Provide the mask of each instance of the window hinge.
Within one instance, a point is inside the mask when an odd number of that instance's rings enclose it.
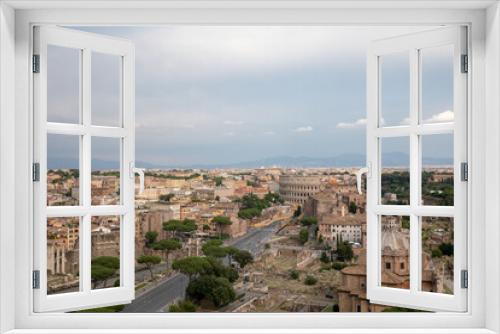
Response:
[[[39,163],[35,163],[34,162],[33,167],[32,174],[33,172],[32,179],[35,182],[39,182],[40,180],[40,165]]]
[[[468,271],[466,270],[461,270],[461,288],[463,289],[467,289],[468,287]]]
[[[33,274],[33,286],[32,284],[33,289],[40,289],[40,271],[38,270],[34,270],[32,276]]]
[[[461,73],[468,73],[468,55],[462,54],[461,57]]]
[[[466,163],[461,163],[461,181],[468,181],[468,164]]]
[[[34,54],[33,57],[33,65],[32,63],[33,68],[32,69],[33,73],[39,73],[40,71],[40,55],[36,54]]]

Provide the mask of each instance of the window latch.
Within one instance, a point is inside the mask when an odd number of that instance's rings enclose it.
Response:
[[[138,173],[140,177],[140,186],[139,195],[143,193],[144,187],[144,172],[139,168],[134,167],[134,163],[132,160],[129,164],[129,169],[130,177],[131,179],[135,179],[135,173]]]
[[[357,173],[357,187],[359,194],[362,194],[362,183],[361,178],[363,173],[367,173],[367,178],[371,178],[371,162],[368,162],[366,167],[361,168]]]

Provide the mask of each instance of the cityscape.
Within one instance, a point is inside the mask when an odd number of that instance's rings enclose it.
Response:
[[[170,312],[399,312],[417,311],[371,303],[366,297],[366,195],[357,193],[355,168],[283,168],[274,166],[251,169],[145,169],[145,191],[139,195],[136,181],[135,218],[136,298],[130,304],[80,311],[85,312],[118,312],[141,313]],[[47,251],[48,295],[79,291],[79,217],[47,219]],[[453,294],[453,218],[422,217],[422,291]],[[410,279],[409,262],[410,222],[408,216],[381,216],[381,280],[383,286],[408,290]],[[92,289],[120,287],[120,216],[93,216],[91,241],[92,273]],[[79,205],[79,172],[75,169],[49,169],[47,175],[47,206]],[[433,167],[422,170],[422,200],[425,205],[453,205],[453,170],[448,167]],[[404,205],[409,203],[409,169],[397,167],[382,169],[382,205]],[[120,170],[92,170],[92,205],[115,205],[120,203]]]

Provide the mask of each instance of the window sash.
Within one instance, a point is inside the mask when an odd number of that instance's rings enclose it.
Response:
[[[34,28],[34,54],[40,54],[40,73],[34,74],[34,161],[40,163],[40,182],[34,182],[34,270],[40,270],[40,288],[34,290],[34,312],[64,311],[130,302],[135,297],[134,256],[135,213],[134,208],[134,179],[129,176],[130,161],[134,161],[135,134],[134,129],[134,96],[133,63],[134,51],[133,44],[127,41],[61,28],[38,26]],[[67,124],[47,122],[47,45],[56,45],[80,50],[80,124]],[[79,291],[70,293],[47,295],[47,217],[80,217],[79,234]],[[79,136],[80,186],[80,206],[47,207],[47,134],[62,134]],[[120,127],[91,126],[91,52],[97,52],[121,56],[121,78]],[[120,287],[97,290],[92,290],[90,277],[91,265],[91,217],[100,215],[120,215]],[[112,206],[91,206],[91,140],[93,136],[120,138],[120,205]]]
[[[467,53],[465,39],[466,27],[450,27],[375,41],[370,44],[367,57],[367,114],[367,160],[372,167],[372,177],[367,179],[367,273],[368,277],[367,296],[371,303],[443,311],[467,311],[467,290],[460,287],[460,271],[467,268],[467,244],[466,240],[467,224],[467,183],[460,180],[460,164],[467,161],[467,124],[466,119],[467,97],[467,76],[460,73],[461,55]],[[454,108],[455,118],[453,123],[419,124],[421,85],[419,49],[454,44]],[[454,217],[454,243],[455,247],[454,262],[454,296],[420,291],[421,273],[421,216]],[[421,135],[441,134],[454,133],[454,207],[421,206],[420,196],[421,180]],[[385,55],[409,50],[410,58],[410,126],[382,127],[380,96],[380,57]],[[380,240],[382,215],[401,215],[410,216],[410,259],[410,290],[381,287],[381,276],[382,268]],[[410,205],[381,205],[381,138],[408,136],[410,140]]]

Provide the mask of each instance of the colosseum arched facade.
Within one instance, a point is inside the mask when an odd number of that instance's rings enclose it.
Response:
[[[307,201],[309,197],[319,192],[321,184],[320,176],[302,176],[288,175],[286,176],[280,176],[279,183],[279,193],[281,198],[285,200],[286,203],[290,204],[303,205]]]

